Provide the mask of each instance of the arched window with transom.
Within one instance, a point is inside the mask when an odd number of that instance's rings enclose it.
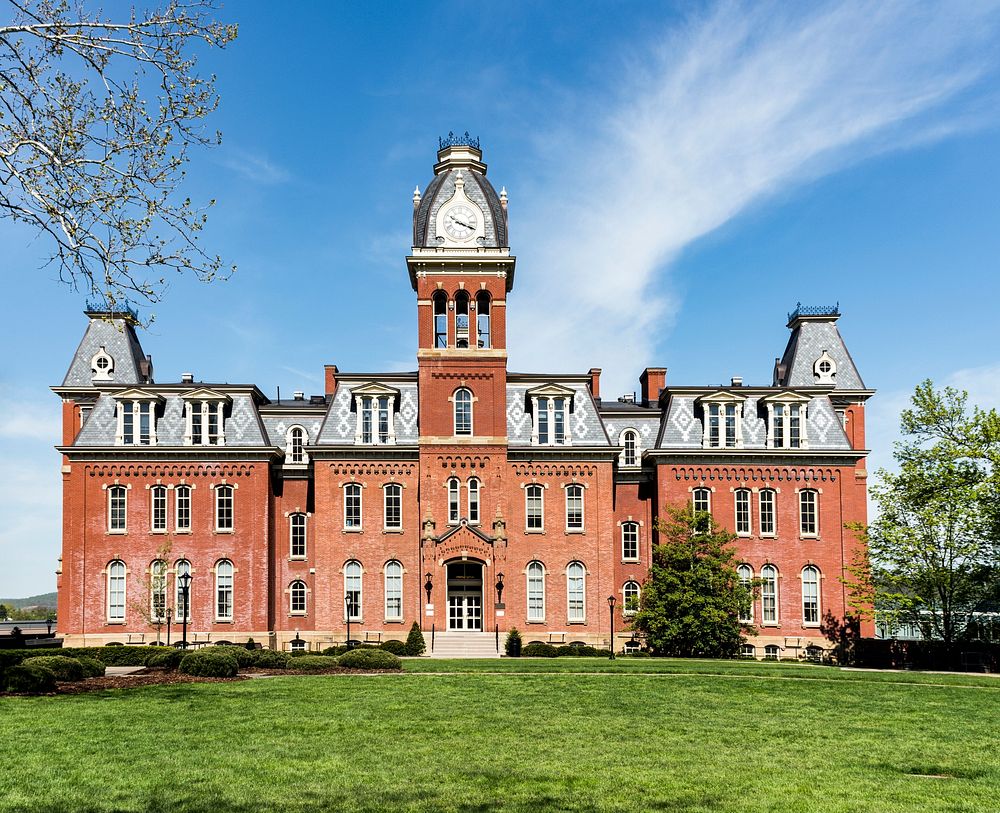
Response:
[[[468,293],[464,290],[458,292],[455,297],[455,312],[456,342],[455,346],[458,348],[468,348],[470,345],[470,329],[469,312],[470,298]]]
[[[567,617],[569,622],[585,622],[585,591],[586,571],[584,565],[579,562],[571,562],[567,569]]]
[[[447,309],[447,295],[442,291],[436,291],[433,297],[433,310],[434,348],[447,348],[448,344]]]
[[[487,348],[491,347],[490,304],[490,296],[488,292],[484,291],[480,291],[476,297],[477,327],[477,346],[480,348]]]
[[[801,574],[802,584],[802,602],[803,624],[807,626],[814,626],[820,623],[820,572],[814,565],[804,567]]]
[[[299,465],[304,464],[308,462],[308,457],[305,451],[305,446],[307,442],[307,436],[303,427],[299,426],[291,426],[286,433],[286,459],[290,464]]]
[[[216,566],[216,621],[231,621],[233,617],[234,595],[234,568],[231,561],[225,559],[219,561]]]
[[[307,588],[305,582],[301,580],[296,580],[291,583],[289,591],[290,605],[290,613],[294,615],[305,615],[307,611]]]
[[[473,434],[473,397],[471,391],[463,387],[455,391],[454,398],[454,434],[460,436],[467,436]]]
[[[527,621],[532,622],[544,622],[545,618],[545,567],[540,561],[533,561],[528,564],[526,571],[527,583]]]
[[[352,560],[346,563],[344,571],[345,605],[347,616],[351,621],[361,621],[362,605],[362,567],[359,562]]]
[[[394,559],[385,564],[385,620],[390,621],[401,621],[403,617],[402,603],[403,585],[403,565]]]
[[[620,442],[623,447],[620,459],[620,465],[624,467],[634,467],[639,464],[638,453],[638,433],[633,429],[625,429],[621,435]]]
[[[120,560],[113,560],[107,567],[107,618],[110,623],[123,623],[125,619],[126,595],[126,567],[124,562]]]

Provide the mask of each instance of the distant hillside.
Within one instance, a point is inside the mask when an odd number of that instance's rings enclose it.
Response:
[[[54,607],[56,606],[57,595],[56,591],[24,598],[0,598],[0,603],[13,608],[21,608],[37,606]]]

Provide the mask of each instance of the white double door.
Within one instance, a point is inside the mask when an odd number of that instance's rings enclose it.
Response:
[[[449,592],[448,601],[448,629],[458,631],[482,631],[482,595],[478,592]]]

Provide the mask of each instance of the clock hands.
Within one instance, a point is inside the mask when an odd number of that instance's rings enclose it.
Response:
[[[468,224],[460,220],[453,214],[449,216],[450,220],[454,223],[470,230],[474,230],[474,226]]]

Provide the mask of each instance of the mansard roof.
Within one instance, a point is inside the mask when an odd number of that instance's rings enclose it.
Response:
[[[103,382],[120,385],[136,385],[153,383],[151,361],[144,354],[130,317],[93,311],[86,311],[90,321],[63,380],[62,387],[90,387],[96,382],[92,362],[102,348],[113,360],[113,368]]]
[[[775,365],[774,384],[795,387],[811,386],[820,383],[814,366],[825,353],[837,366],[831,383],[838,390],[865,390],[865,385],[835,323],[840,316],[839,307],[805,307],[800,304],[789,316],[788,326],[792,331],[782,357]]]

